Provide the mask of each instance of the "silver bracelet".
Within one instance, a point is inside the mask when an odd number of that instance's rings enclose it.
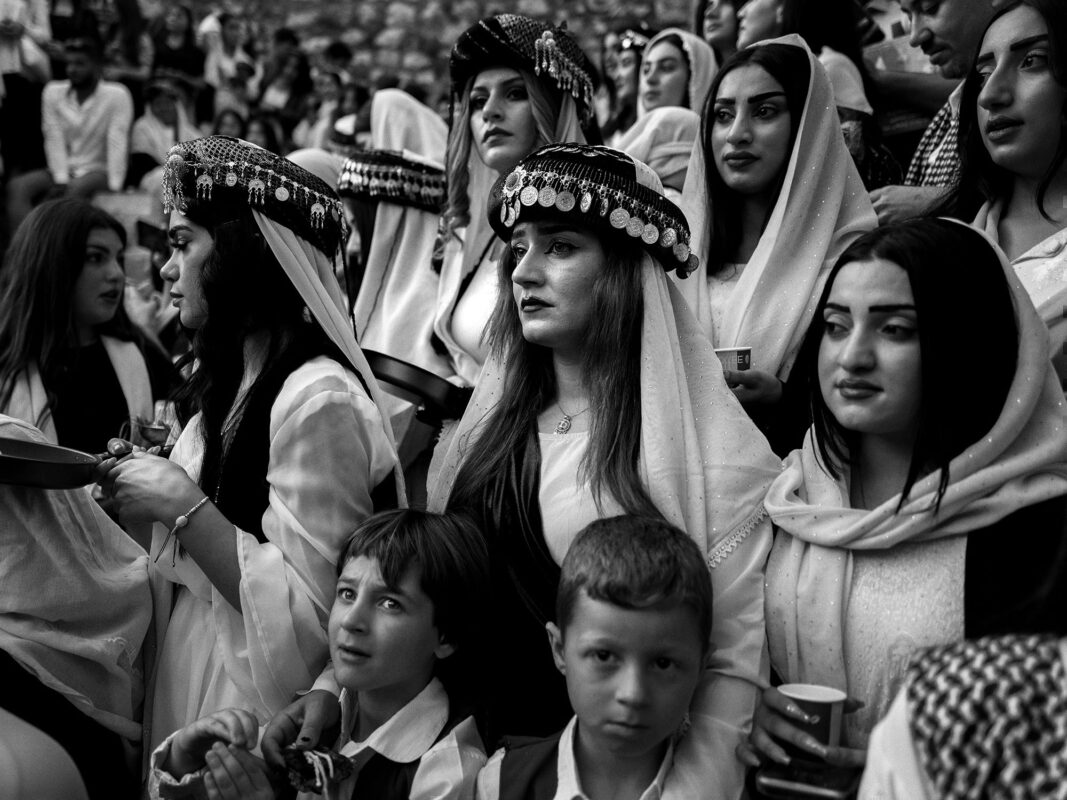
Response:
[[[186,512],[180,515],[176,518],[173,526],[169,531],[162,544],[154,560],[157,561],[168,544],[173,536],[174,537],[178,530],[187,526],[192,515],[208,502],[209,498],[206,495],[194,505]]]

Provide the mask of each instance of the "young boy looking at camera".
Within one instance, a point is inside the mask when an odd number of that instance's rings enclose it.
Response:
[[[557,597],[557,623],[546,625],[555,662],[564,677],[575,716],[561,733],[546,739],[506,740],[477,778],[479,800],[548,800],[560,796],[600,800],[605,799],[658,800],[673,762],[674,741],[681,733],[689,706],[705,667],[711,629],[712,597],[710,574],[698,547],[689,537],[664,521],[628,515],[595,521],[580,532],[565,557]]]
[[[221,710],[191,723],[168,738],[152,755],[151,789],[162,797],[268,798],[293,796],[289,785],[336,800],[355,796],[391,800],[466,800],[473,796],[474,780],[486,757],[469,707],[474,654],[482,637],[481,620],[488,601],[488,559],[482,534],[463,516],[407,510],[381,512],[367,519],[349,539],[341,553],[335,598],[327,626],[335,678],[341,687],[341,736],[330,751],[291,750],[286,757],[289,775],[272,774],[255,750],[260,733],[257,717],[243,708]]]

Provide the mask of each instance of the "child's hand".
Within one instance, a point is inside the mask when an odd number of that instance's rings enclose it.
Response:
[[[197,720],[178,731],[172,739],[169,757],[163,768],[177,779],[205,766],[205,757],[215,743],[230,744],[246,750],[255,747],[258,738],[259,724],[255,716],[246,710],[237,708],[223,710]]]
[[[273,800],[275,793],[268,777],[266,764],[243,748],[235,745],[224,745],[217,741],[205,755],[207,770],[204,775],[204,784],[209,800]]]
[[[340,719],[340,705],[336,696],[326,690],[313,690],[300,697],[273,717],[264,731],[261,743],[261,750],[268,764],[279,770],[286,770],[283,749],[293,743],[298,749],[309,749],[323,742],[327,745],[337,738]]]

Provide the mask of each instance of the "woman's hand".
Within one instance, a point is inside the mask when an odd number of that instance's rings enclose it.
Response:
[[[204,786],[209,800],[273,800],[276,796],[267,772],[267,764],[244,749],[235,745],[224,745],[217,741],[206,754],[205,759],[207,770],[204,775]]]
[[[755,715],[751,732],[747,741],[743,741],[737,748],[737,756],[745,764],[752,767],[760,766],[764,758],[783,764],[790,764],[790,757],[776,740],[786,741],[820,759],[837,766],[861,767],[865,764],[866,750],[823,745],[808,733],[792,724],[790,720],[806,723],[813,722],[803,710],[775,688],[770,687],[763,690]],[[857,710],[862,704],[850,699],[846,704],[846,712]]]
[[[319,744],[324,731],[328,732],[327,741],[335,741],[340,720],[341,711],[337,696],[326,690],[312,690],[296,700],[273,717],[263,732],[261,750],[267,763],[277,769],[285,769],[283,749],[293,743],[299,749],[309,749]]]
[[[190,723],[178,731],[172,739],[168,758],[165,767],[166,771],[178,778],[202,768],[205,764],[205,757],[215,743],[230,744],[247,750],[256,746],[260,726],[254,715],[244,709],[234,708],[219,711]]]
[[[116,509],[123,524],[158,521],[170,525],[180,515],[185,513],[203,497],[203,492],[181,467],[171,461],[136,448],[132,453],[119,459],[109,458],[100,464],[98,482],[102,490],[111,500],[111,507]],[[112,446],[116,440],[109,443],[109,451],[113,451]]]
[[[776,403],[781,399],[783,391],[783,384],[776,376],[764,371],[750,369],[748,370],[724,370],[723,374],[725,381],[743,405],[754,404],[771,404]]]

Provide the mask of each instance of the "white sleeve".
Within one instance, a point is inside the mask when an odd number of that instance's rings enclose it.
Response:
[[[62,81],[54,81],[47,84],[43,90],[41,123],[47,166],[56,184],[65,185],[70,181],[67,146],[58,107],[66,82]]]
[[[897,695],[885,717],[875,727],[869,740],[866,765],[858,796],[858,800],[933,800],[937,795],[930,784],[919,761],[911,735],[906,702],[907,684]]]
[[[674,764],[664,787],[664,800],[685,800],[696,797],[733,800],[741,796],[746,768],[736,755],[736,747],[751,728],[759,688],[766,684],[769,661],[766,654],[764,608],[764,571],[772,540],[771,520],[765,515],[711,571],[714,599],[710,666],[697,689],[690,707],[690,729],[677,745]]]
[[[114,84],[113,106],[107,126],[107,173],[110,192],[120,192],[123,188],[128,166],[130,133],[133,120],[133,102],[129,91],[123,84]]]
[[[261,702],[274,713],[288,704],[297,691],[310,687],[329,657],[326,626],[336,580],[336,566],[340,551],[350,534],[372,511],[371,491],[392,472],[393,457],[379,412],[355,377],[330,360],[318,358],[294,372],[283,387],[271,412],[268,466],[269,502],[261,523],[267,542],[261,543],[252,534],[237,532],[242,614],[215,614],[221,624],[242,627],[221,640],[246,643],[244,648],[233,648],[226,653],[230,675],[248,673]],[[214,605],[226,605],[220,595]]]

